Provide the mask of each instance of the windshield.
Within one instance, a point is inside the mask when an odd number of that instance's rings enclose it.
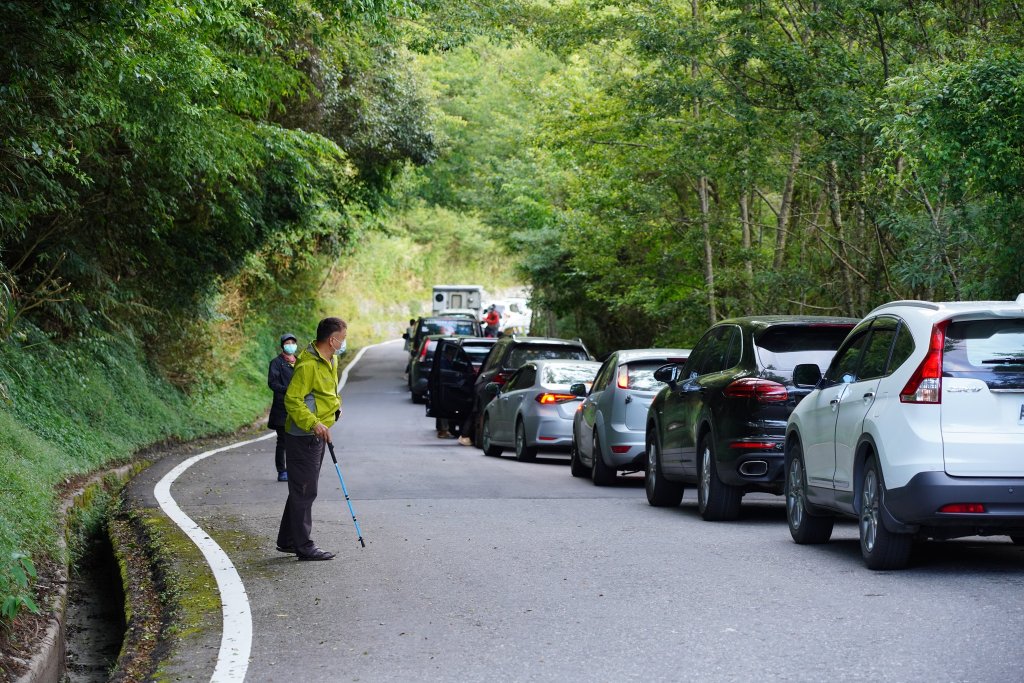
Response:
[[[423,320],[420,327],[420,331],[422,335],[430,335],[437,334],[474,336],[476,332],[474,325],[474,321],[466,318],[458,318],[456,319],[431,319]]]
[[[827,368],[837,350],[852,328],[854,324],[845,324],[807,326],[791,325],[781,325],[768,328],[755,340],[755,349],[762,368],[776,375],[791,375],[794,367],[799,364],[808,363],[817,364],[819,368]]]
[[[588,353],[578,346],[532,345],[522,345],[511,351],[508,361],[508,367],[518,368],[527,362],[537,360],[559,359],[580,360],[589,360]]]
[[[541,385],[549,388],[561,386],[566,386],[577,383],[584,383],[589,387],[601,365],[591,362],[587,363],[568,363],[548,364],[544,366],[542,372]]]

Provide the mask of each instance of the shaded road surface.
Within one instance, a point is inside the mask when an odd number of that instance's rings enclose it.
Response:
[[[838,525],[832,544],[800,548],[790,541],[781,500],[767,495],[746,500],[741,522],[708,524],[698,518],[691,490],[678,510],[648,507],[639,474],[606,489],[570,477],[565,457],[543,458],[535,464],[483,457],[479,450],[436,439],[421,406],[411,404],[403,379],[404,356],[398,344],[372,349],[352,372],[344,394],[344,418],[333,431],[346,480],[368,545],[361,551],[329,456],[324,464],[314,516],[314,538],[321,547],[339,552],[333,562],[301,563],[274,551],[275,533],[287,490],[274,477],[272,440],[209,458],[185,473],[172,490],[183,509],[207,529],[235,561],[251,599],[255,632],[248,681],[709,681],[820,680],[911,681],[1020,681],[1024,654],[1024,552],[1001,537],[927,545],[909,572],[874,573],[861,566],[854,525]]]

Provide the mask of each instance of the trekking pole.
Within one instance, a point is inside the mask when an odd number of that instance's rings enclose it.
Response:
[[[362,536],[361,530],[348,494],[339,466],[335,453],[333,443],[328,442],[328,448],[338,475],[342,490],[357,533],[359,543],[365,548],[365,543]]]

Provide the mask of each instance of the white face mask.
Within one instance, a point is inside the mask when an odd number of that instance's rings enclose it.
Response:
[[[293,343],[287,343],[283,345],[283,350],[288,354],[293,355],[297,350],[297,344]]]
[[[347,346],[347,338],[341,341],[341,345],[334,351],[334,356],[339,356],[346,352]]]

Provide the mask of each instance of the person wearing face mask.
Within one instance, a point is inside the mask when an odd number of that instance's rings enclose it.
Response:
[[[277,431],[275,458],[278,481],[285,482],[289,479],[286,464],[285,428],[286,412],[284,402],[285,393],[292,377],[296,361],[297,339],[295,335],[290,333],[286,333],[280,336],[280,344],[282,351],[270,362],[268,374],[268,385],[273,393],[273,400],[268,421],[268,428]]]
[[[328,317],[318,323],[316,339],[298,354],[292,378],[285,393],[284,403],[287,414],[285,424],[285,444],[288,461],[288,496],[280,524],[277,542],[277,551],[296,554],[299,560],[321,561],[334,559],[335,554],[318,548],[311,538],[312,522],[312,506],[317,496],[317,486],[326,444],[331,441],[330,428],[340,416],[341,402],[338,392],[338,357],[346,350],[347,323],[340,318]]]

